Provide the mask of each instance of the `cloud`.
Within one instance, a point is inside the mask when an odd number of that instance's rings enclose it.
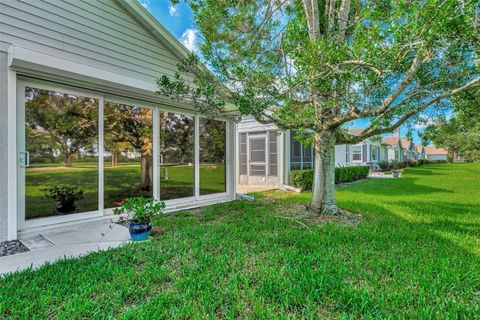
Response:
[[[150,0],[138,0],[141,5],[148,10],[149,10],[150,2]]]
[[[177,9],[177,7],[173,5],[170,5],[169,8],[169,12],[170,16],[177,16],[179,15]]]
[[[180,40],[184,46],[188,49],[193,52],[198,51],[198,44],[197,39],[198,31],[194,29],[190,28],[189,28],[181,35]]]

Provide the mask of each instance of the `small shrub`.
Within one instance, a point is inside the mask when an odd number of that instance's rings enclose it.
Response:
[[[389,170],[396,170],[400,169],[400,163],[394,160],[390,162],[390,166]]]
[[[407,167],[408,166],[408,162],[404,161],[402,162],[400,162],[398,166],[398,169],[403,169]]]
[[[70,186],[62,186],[60,187],[56,186],[52,187],[44,190],[45,198],[55,200],[57,203],[57,213],[68,213],[75,212],[76,208],[76,201],[83,199],[83,190],[79,190],[79,188],[75,186],[74,187]]]
[[[430,161],[426,159],[419,159],[418,161],[418,165],[420,166],[425,165],[430,163]]]
[[[408,162],[408,166],[413,167],[415,167],[419,165],[418,161],[413,159],[410,159]]]
[[[439,164],[444,164],[449,162],[446,160],[429,160],[430,163]]]
[[[385,161],[380,161],[378,164],[382,172],[383,171],[387,171],[391,170],[391,162]]]
[[[352,166],[348,167],[335,167],[335,183],[348,182],[361,179],[367,177],[369,172],[369,166]],[[299,188],[303,190],[311,190],[313,182],[314,172],[313,170],[294,170],[290,172],[290,185]]]
[[[311,190],[313,182],[314,170],[310,169],[306,169],[308,170],[292,170],[290,173],[290,185],[299,188],[303,190]]]

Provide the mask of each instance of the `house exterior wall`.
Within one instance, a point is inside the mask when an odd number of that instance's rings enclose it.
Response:
[[[158,115],[158,110],[184,114],[195,117],[195,196],[188,199],[167,200],[167,210],[181,209],[234,199],[236,182],[235,169],[235,124],[231,117],[218,119],[226,122],[225,165],[225,192],[203,195],[200,191],[200,171],[199,114],[192,105],[185,102],[175,102],[155,94],[157,87],[154,80],[163,75],[173,75],[179,62],[187,51],[134,0],[50,0],[40,1],[0,0],[0,241],[17,238],[17,233],[25,229],[60,222],[74,222],[70,217],[50,217],[56,222],[41,222],[50,218],[33,219],[27,227],[20,203],[25,203],[17,186],[22,180],[19,165],[20,139],[23,124],[20,120],[17,129],[17,119],[22,112],[17,112],[23,104],[24,96],[23,89],[25,84],[32,83],[60,92],[71,90],[93,93],[98,97],[100,116],[104,100],[152,108],[154,124]],[[153,127],[153,195],[161,195],[158,170],[160,159],[158,143],[159,139],[158,126]],[[101,208],[93,213],[101,215],[111,213]],[[103,157],[99,157],[99,169],[103,167]],[[104,141],[99,137],[99,146]]]
[[[389,151],[387,146],[382,144],[380,146],[380,161],[389,161],[389,154],[388,156]]]
[[[8,56],[7,52],[1,50],[2,48],[0,47],[0,242],[7,240],[7,217],[8,219],[7,210],[8,210],[7,203],[7,195],[8,181],[7,177],[8,169],[8,160],[7,156],[8,152],[7,133],[8,124],[7,120],[8,118],[7,114],[8,98],[8,77],[7,73],[8,65]],[[0,46],[3,44],[0,41]]]
[[[349,164],[350,164],[351,158],[350,153],[348,156],[347,153],[347,145],[343,144],[344,145],[336,145],[335,150],[335,164],[337,167],[340,166],[345,166]]]
[[[178,61],[175,56],[129,14],[113,0],[90,0],[86,1],[68,0],[63,1],[53,0],[39,1],[41,0],[22,1],[0,0],[0,37],[3,41],[23,48],[42,53],[120,74],[133,78],[146,81],[151,81],[161,75],[173,75]]]
[[[434,160],[432,161],[438,160],[442,160],[447,161],[448,159],[448,155],[446,154],[427,154],[427,159],[430,160]]]

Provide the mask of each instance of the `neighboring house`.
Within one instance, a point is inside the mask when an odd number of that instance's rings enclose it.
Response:
[[[416,154],[416,158],[417,160],[426,159],[425,148],[422,144],[419,144],[415,145]]]
[[[402,161],[403,157],[403,150],[400,139],[397,137],[388,137],[386,138],[382,138],[382,142],[387,146],[388,160],[389,161],[394,161],[398,162]]]
[[[237,125],[238,138],[237,151],[239,158],[237,165],[237,181],[242,185],[252,185],[276,187],[281,188],[289,183],[290,170],[312,169],[314,162],[314,152],[311,144],[306,145],[296,140],[290,132],[279,132],[274,124],[265,125],[261,124],[251,117],[244,117]],[[372,165],[388,158],[388,146],[380,141],[368,139],[356,145],[337,145],[335,149],[335,166]],[[351,129],[352,134],[359,134],[362,129]]]
[[[416,148],[414,143],[407,138],[396,136],[389,137],[383,138],[382,137],[382,141],[389,146],[388,157],[389,161],[397,161],[402,162],[412,160],[417,160],[417,153]]]
[[[426,147],[425,150],[426,155],[426,159],[433,161],[441,160],[442,161],[447,161],[448,159],[448,152],[447,150],[442,148]]]
[[[137,195],[152,196],[166,201],[168,210],[192,207],[235,199],[235,127],[233,117],[222,116],[215,120],[204,119],[190,103],[176,101],[154,94],[157,89],[155,80],[162,75],[174,75],[178,65],[190,52],[171,34],[136,0],[36,1],[0,0],[0,241],[16,239],[19,234],[36,228],[100,217],[111,214],[114,200]],[[54,200],[45,199],[43,189],[63,186],[76,187],[84,193],[73,209],[57,205]],[[73,114],[67,110],[76,110],[77,122],[82,124],[76,131],[59,133],[58,122],[71,121]],[[58,147],[60,138],[65,142],[63,151]],[[36,117],[32,114],[46,114],[50,117]],[[73,170],[80,162],[83,170]],[[115,153],[120,159],[110,159]],[[237,113],[230,107],[231,114]]]
[[[355,145],[344,145],[346,144],[336,146],[336,157],[335,159],[337,166],[362,165],[367,165],[374,164],[386,159],[387,155],[385,151],[386,147],[380,140],[371,139],[367,139]],[[357,135],[361,134],[364,129],[349,129],[350,133]]]

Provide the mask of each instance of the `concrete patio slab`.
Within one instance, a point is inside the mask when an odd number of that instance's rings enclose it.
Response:
[[[109,220],[98,221],[85,222],[41,231],[37,234],[28,236],[20,239],[25,246],[31,251],[3,257],[0,257],[0,274],[4,274],[24,270],[31,267],[35,269],[46,263],[53,263],[63,258],[78,257],[94,252],[116,247],[130,241],[130,236],[127,228],[123,226],[113,223]]]
[[[253,186],[241,185],[237,185],[236,190],[239,193],[245,194],[257,192],[261,192],[273,190],[277,189],[279,189],[274,187],[258,186]]]

